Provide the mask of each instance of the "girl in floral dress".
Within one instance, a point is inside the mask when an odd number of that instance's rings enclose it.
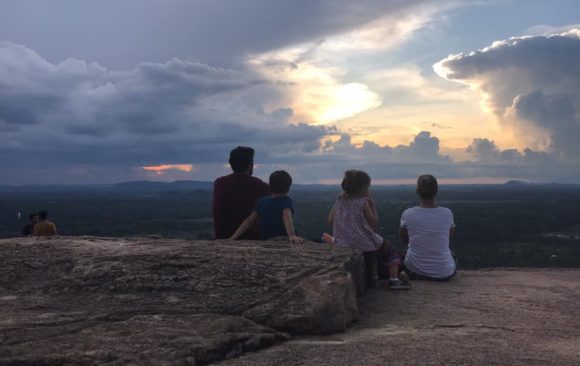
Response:
[[[329,215],[329,221],[333,226],[333,237],[324,233],[324,240],[329,244],[341,246],[348,246],[363,252],[368,284],[372,287],[378,286],[379,272],[378,266],[387,266],[389,277],[389,289],[407,289],[411,287],[399,280],[398,275],[400,260],[398,253],[392,245],[386,241],[377,233],[378,227],[378,218],[376,208],[372,199],[369,194],[371,180],[368,174],[362,171],[350,170],[345,172],[341,186],[344,192],[339,195]]]

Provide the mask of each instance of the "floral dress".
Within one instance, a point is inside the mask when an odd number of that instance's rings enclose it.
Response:
[[[366,203],[370,201],[369,197],[352,198],[343,196],[339,196],[334,206],[333,229],[334,240],[337,245],[348,246],[365,252],[374,251],[380,248],[384,241],[382,237],[373,230],[364,214],[364,208]]]

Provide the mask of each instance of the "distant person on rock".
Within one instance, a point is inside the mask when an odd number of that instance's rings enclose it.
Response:
[[[269,180],[269,186],[272,194],[268,197],[263,197],[258,200],[255,210],[246,218],[230,239],[236,240],[257,223],[259,224],[262,240],[265,240],[276,237],[287,236],[291,243],[296,244],[301,244],[304,240],[296,235],[293,222],[293,201],[288,195],[292,182],[292,177],[285,171],[282,170],[271,173]]]
[[[39,221],[38,223],[34,225],[32,236],[45,237],[53,236],[57,235],[56,225],[48,220],[48,211],[43,210],[38,213]]]
[[[38,215],[37,213],[33,213],[29,215],[29,223],[23,228],[22,232],[22,236],[32,236],[34,226],[37,224],[38,220]]]
[[[450,238],[453,238],[455,231],[453,212],[448,208],[437,206],[435,199],[438,192],[438,183],[435,177],[431,175],[423,175],[418,178],[416,190],[420,200],[419,206],[409,208],[403,212],[400,223],[400,238],[408,247],[404,260],[404,269],[411,279],[419,279],[445,281],[454,277],[456,273],[456,266],[450,250]]]
[[[389,288],[395,290],[407,289],[411,287],[399,279],[398,274],[400,259],[396,249],[378,233],[378,216],[376,208],[369,191],[371,182],[370,176],[366,172],[355,170],[350,170],[345,172],[341,186],[344,191],[338,197],[329,215],[328,222],[333,225],[333,237],[325,233],[323,237],[328,244],[335,245],[348,246],[363,252],[366,272],[366,282],[371,287],[377,287],[380,273],[383,269],[378,266],[387,266]]]
[[[212,210],[213,214],[214,230],[216,239],[226,239],[231,237],[241,224],[253,211],[259,198],[270,195],[270,191],[268,185],[258,178],[252,176],[254,165],[254,150],[249,147],[238,146],[230,152],[229,162],[233,172],[232,174],[218,178],[214,181]],[[251,240],[260,240],[261,236],[257,223],[250,227],[240,238]]]

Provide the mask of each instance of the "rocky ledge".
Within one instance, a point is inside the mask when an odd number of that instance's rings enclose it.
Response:
[[[362,365],[367,366],[415,365],[548,366],[580,366],[580,270],[576,269],[517,269],[463,271],[455,279],[446,283],[415,281],[411,291],[393,292],[382,286],[359,299],[360,321],[338,335],[302,336],[258,352],[248,353],[240,357],[219,362],[219,366],[255,366],[288,365],[315,366],[325,365],[340,366]]]
[[[27,238],[0,240],[0,365],[128,365],[200,365],[239,355],[247,351],[260,349],[285,340],[297,334],[326,334],[342,331],[359,316],[356,298],[362,276],[362,258],[345,249],[331,252],[328,247],[312,243],[294,247],[285,241],[251,242],[171,240],[156,238],[116,239],[85,237],[79,238],[57,237],[50,239]]]

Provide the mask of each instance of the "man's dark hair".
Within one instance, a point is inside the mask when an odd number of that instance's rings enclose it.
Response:
[[[371,180],[370,176],[366,172],[357,170],[349,170],[344,173],[344,177],[342,182],[341,187],[345,193],[349,195],[353,195],[362,192],[366,188],[370,187]]]
[[[38,213],[32,213],[29,215],[29,219],[33,219],[38,216]]]
[[[418,177],[416,191],[420,198],[426,200],[433,199],[437,195],[438,191],[438,183],[436,179],[433,175],[428,174],[426,175],[422,175]]]
[[[254,156],[254,149],[249,147],[238,146],[230,152],[229,162],[232,169],[235,173],[240,173],[244,172],[249,169],[250,165],[253,164]]]
[[[269,178],[269,183],[271,192],[275,194],[284,194],[289,192],[292,183],[292,179],[290,175],[285,170],[279,170],[272,173]]]
[[[48,212],[46,210],[42,210],[40,211],[39,211],[38,215],[41,220],[43,220],[47,219],[48,215]]]

